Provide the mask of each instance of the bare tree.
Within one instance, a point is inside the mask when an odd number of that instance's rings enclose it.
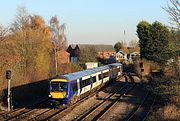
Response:
[[[178,0],[169,0],[168,4],[167,2],[167,7],[162,8],[165,10],[167,10],[165,11],[169,14],[170,18],[170,22],[169,23],[176,29],[180,29],[180,1]]]
[[[0,42],[4,40],[8,32],[8,29],[6,28],[1,25],[0,26]]]
[[[59,22],[58,18],[55,16],[53,16],[50,21],[50,26],[52,33],[52,42],[59,48],[68,46],[65,44],[67,44],[67,40],[65,35],[64,32],[66,28],[65,24],[62,24],[62,26]]]
[[[12,24],[11,31],[13,32],[21,30],[29,26],[30,24],[30,16],[26,8],[24,7],[18,7],[17,10],[17,14],[16,14],[14,22]]]
[[[50,20],[50,25],[52,36],[52,41],[54,46],[53,50],[54,48],[54,57],[55,63],[56,75],[58,74],[57,69],[58,71],[58,56],[57,51],[61,49],[61,48],[65,48],[67,43],[66,37],[64,33],[65,28],[65,24],[60,25],[59,21],[56,16],[53,16]]]

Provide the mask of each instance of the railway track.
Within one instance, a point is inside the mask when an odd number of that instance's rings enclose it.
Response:
[[[145,121],[151,110],[155,102],[156,96],[155,97],[152,93],[148,92],[147,93],[145,97],[141,103],[136,108],[130,112],[124,120],[129,121],[135,120],[136,121]]]
[[[48,107],[46,103],[44,102],[43,104],[42,102],[34,105],[27,108],[23,108],[21,109],[15,110],[7,114],[8,113],[4,113],[0,114],[0,120],[12,120],[10,121],[19,120],[28,120],[32,121],[39,120],[55,120],[60,119],[66,115],[79,105],[84,101],[93,96],[97,94],[95,93],[92,94],[86,97],[74,104],[69,107],[67,106],[61,106],[59,109],[53,108]],[[124,84],[122,83],[118,85],[116,85],[113,83],[112,85],[114,86],[109,94],[100,100],[98,104],[95,105],[82,114],[73,120],[84,120],[88,119],[93,120],[99,119],[106,111],[110,110],[111,107],[119,101],[122,96],[134,88],[135,84],[128,84],[130,83]],[[98,113],[99,114],[92,113],[94,112]]]
[[[120,97],[127,93],[129,91],[133,89],[135,85],[136,84],[132,85],[126,84],[128,85],[126,85],[120,89],[118,91],[117,89],[115,93],[108,96],[108,98],[107,98],[93,107],[89,109],[83,113],[78,117],[75,119],[74,119],[75,121],[88,120],[98,120],[105,112],[109,110],[111,106],[113,106],[116,102],[120,100]]]
[[[10,112],[5,112],[1,114],[0,115],[0,120],[5,120],[5,121],[17,119],[19,116],[23,116],[31,112],[36,108],[40,107],[46,103],[47,103],[47,99],[43,99],[45,100],[40,101],[26,107],[18,109],[16,109]]]
[[[39,120],[48,120],[53,118],[57,116],[56,115],[63,112],[67,112],[67,111],[72,109],[73,108],[74,108],[81,103],[86,100],[90,97],[91,97],[97,93],[94,93],[92,94],[87,97],[86,97],[79,101],[75,104],[70,107],[66,106],[61,106],[61,107],[57,109],[58,108],[52,108],[48,107],[48,102],[45,103],[41,102],[38,103],[28,107],[12,111],[12,112],[5,114],[1,117],[3,117],[2,120],[12,121],[15,120],[32,120],[30,121]]]

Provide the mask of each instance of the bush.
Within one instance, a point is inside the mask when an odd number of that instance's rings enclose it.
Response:
[[[82,71],[83,69],[83,64],[81,63],[73,63],[72,66],[73,73],[74,72]]]
[[[150,121],[169,120],[179,120],[180,118],[180,110],[177,108],[180,103],[180,95],[179,85],[180,87],[179,79],[177,79],[171,76],[162,75],[160,76],[151,76],[149,77],[150,83],[148,87],[148,89],[152,91],[156,96],[157,94],[158,100],[156,100],[157,105],[157,109],[153,111],[152,115],[149,118]]]

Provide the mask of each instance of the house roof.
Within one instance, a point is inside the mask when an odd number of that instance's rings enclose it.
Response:
[[[120,52],[117,52],[117,54],[121,54],[124,55],[126,54],[122,51],[118,51]]]
[[[78,44],[78,47],[81,49],[92,48],[96,48],[94,49],[98,52],[107,51],[115,51],[113,45],[107,45],[99,44],[95,45],[91,44]],[[77,47],[77,45],[73,44],[71,45],[69,45],[73,48]]]

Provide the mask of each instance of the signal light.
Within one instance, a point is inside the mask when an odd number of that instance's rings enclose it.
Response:
[[[12,71],[8,70],[6,72],[6,79],[11,79],[11,72]]]
[[[141,69],[141,72],[144,72],[144,69]]]
[[[143,62],[140,62],[139,65],[140,68],[143,68]]]

